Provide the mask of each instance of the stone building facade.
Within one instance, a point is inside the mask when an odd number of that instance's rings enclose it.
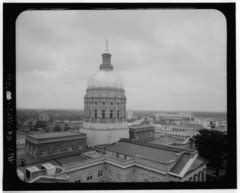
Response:
[[[49,133],[33,134],[34,135],[28,134],[26,136],[26,143],[25,148],[26,152],[36,158],[47,157],[59,154],[64,155],[64,154],[68,154],[69,156],[69,152],[72,152],[86,148],[86,134],[75,132],[51,132],[53,133]]]
[[[131,140],[138,141],[146,141],[153,140],[154,138],[154,126],[150,125],[134,125],[129,127],[129,136]]]
[[[58,163],[62,163],[58,167],[62,169],[63,173],[66,177],[65,179],[72,183],[93,182],[172,182],[206,182],[206,165],[205,161],[201,159],[196,150],[187,150],[176,148],[159,145],[143,143],[144,142],[134,142],[126,139],[110,145],[96,147],[94,151],[97,156],[88,158],[80,161],[76,160],[76,156],[65,158],[69,161],[63,163],[58,158]],[[82,156],[84,155],[79,155],[78,158]],[[87,156],[86,152],[84,156]]]

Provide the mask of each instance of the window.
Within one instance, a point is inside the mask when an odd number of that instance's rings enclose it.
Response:
[[[48,149],[43,149],[40,153],[41,156],[45,156],[48,155],[49,152]]]
[[[60,146],[56,146],[58,147],[55,147],[55,151],[53,152],[57,153],[61,153],[62,152],[62,148]]]
[[[113,105],[113,102],[111,102],[111,105]]]
[[[77,148],[78,149],[82,149],[83,147],[82,143],[78,143]]]
[[[91,110],[89,110],[89,117],[91,117]]]
[[[105,110],[102,110],[102,118],[105,118]]]
[[[120,111],[118,109],[117,114],[117,118],[121,117],[120,116]]]
[[[87,181],[91,181],[92,179],[92,174],[89,174],[87,177]]]
[[[99,171],[98,172],[98,177],[104,176],[103,175],[103,171],[101,170]]]
[[[71,143],[69,146],[68,144],[67,151],[72,151],[73,149],[73,145]]]
[[[97,110],[95,110],[94,113],[94,117],[97,118]]]
[[[113,172],[112,171],[108,171],[108,174],[111,178],[113,176]]]
[[[105,105],[105,102],[103,102],[102,105]]]
[[[128,174],[127,177],[127,181],[130,181],[132,178],[132,174]]]
[[[110,110],[110,119],[114,118],[113,117],[113,110]]]
[[[119,105],[119,102],[116,104]]]
[[[116,178],[117,180],[121,180],[121,178],[120,174],[116,174]]]
[[[97,102],[95,102],[95,105],[97,105]]]
[[[77,180],[76,179],[75,183],[81,183],[81,179]]]

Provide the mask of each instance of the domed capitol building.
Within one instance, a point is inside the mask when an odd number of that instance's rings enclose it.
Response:
[[[126,120],[126,99],[123,81],[113,69],[111,62],[111,54],[106,43],[106,49],[102,55],[102,63],[99,70],[89,79],[84,100],[84,120],[80,126],[79,132],[73,131],[67,131],[36,133],[30,133],[26,134],[25,147],[18,150],[17,159],[17,175],[22,181],[30,183],[66,183],[70,182],[74,183],[91,182],[202,182],[206,181],[206,162],[202,160],[197,151],[192,148],[179,148],[168,144],[166,145],[157,142],[160,138],[154,136],[154,126],[144,122],[128,127]],[[168,139],[165,143],[169,143]]]
[[[108,48],[108,43],[106,40],[106,48],[102,55],[102,63],[100,66],[98,71],[89,79],[84,100],[84,115],[85,119],[80,128],[80,132],[87,134],[87,144],[91,145],[111,143],[117,141],[121,138],[129,138],[128,126],[126,122],[126,99],[124,87],[124,83],[118,74],[114,71],[113,66],[111,63],[111,54]]]

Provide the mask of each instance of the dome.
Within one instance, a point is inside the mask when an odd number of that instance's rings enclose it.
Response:
[[[88,89],[99,88],[107,88],[120,89],[124,90],[124,85],[122,80],[118,74],[112,70],[108,71],[102,70],[100,70],[92,76],[88,82],[88,86],[87,87]]]

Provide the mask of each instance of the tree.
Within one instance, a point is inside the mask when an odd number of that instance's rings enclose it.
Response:
[[[35,125],[34,126],[34,130],[37,130],[39,128],[45,128],[47,125],[47,123],[43,121],[37,121]]]
[[[68,131],[70,128],[67,123],[65,123],[63,129],[64,131]]]
[[[53,131],[56,132],[61,131],[61,128],[58,124],[54,126]]]
[[[219,170],[223,164],[224,160],[224,157],[226,157],[227,151],[227,138],[225,134],[219,131],[203,129],[204,130],[200,130],[198,135],[194,138],[197,149],[199,151],[199,155],[209,161],[208,165],[216,169],[216,175],[219,176]]]

